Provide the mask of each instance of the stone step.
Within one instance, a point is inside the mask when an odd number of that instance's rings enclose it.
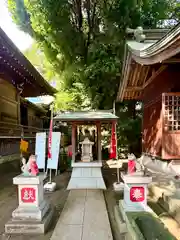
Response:
[[[123,219],[122,215],[118,206],[116,206],[118,205],[114,206],[114,215],[117,226],[118,229],[121,235],[123,235],[127,233],[127,227],[125,221]]]
[[[106,188],[103,177],[102,176],[101,167],[79,167],[76,165],[75,169],[74,167],[73,169],[69,183],[67,188],[68,190],[77,189],[106,189]]]

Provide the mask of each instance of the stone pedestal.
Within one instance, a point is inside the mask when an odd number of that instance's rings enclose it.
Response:
[[[95,162],[85,163],[81,162],[77,163],[72,163],[72,168],[73,166],[71,177],[67,188],[68,190],[77,189],[106,189],[106,188],[102,174],[101,170],[102,164],[101,162],[97,162],[93,161]]]
[[[44,199],[44,192],[43,185],[44,175],[36,176],[31,176],[27,177],[22,175],[13,178],[13,184],[18,185],[18,200],[19,206],[12,213],[12,218],[5,226],[5,232],[9,234],[41,234],[45,233],[53,215],[53,210],[50,206],[48,202]]]
[[[143,173],[139,172],[138,173],[130,174],[121,174],[121,176],[124,182],[124,196],[123,205],[125,212],[130,212],[145,211],[149,211],[149,209],[147,205],[147,188],[148,184],[152,182],[152,177],[148,176],[144,176]]]

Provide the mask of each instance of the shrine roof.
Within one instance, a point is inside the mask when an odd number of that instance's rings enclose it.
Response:
[[[180,34],[180,23],[170,30],[165,29],[165,30],[161,29],[157,29],[157,31],[162,32],[161,38],[157,37],[156,39],[150,39],[147,37],[144,38],[146,39],[142,42],[132,41],[127,41],[126,44],[128,49],[132,56],[132,57],[137,63],[145,65],[152,65],[163,61],[179,53],[180,52],[180,48],[173,49],[171,46],[176,46],[173,44],[178,43],[175,41],[179,40]],[[146,30],[144,30],[145,34]]]
[[[117,116],[112,113],[112,111],[82,111],[80,112],[66,112],[58,114],[54,119],[56,120],[68,122],[79,121],[106,121],[117,120],[118,118]]]
[[[31,102],[27,99],[21,97],[20,100],[22,104],[26,105],[35,110],[39,113],[46,115],[47,111],[46,109],[41,106],[38,105]]]
[[[180,23],[176,25],[176,26],[169,30],[167,29],[143,30],[143,34],[144,40],[140,41],[134,40],[136,39],[127,40],[125,46],[123,66],[117,97],[117,101],[130,100],[132,99],[137,100],[143,100],[143,91],[145,87],[163,71],[167,68],[167,64],[179,62],[180,61],[177,57],[180,52]],[[131,33],[133,32],[131,29]]]
[[[52,95],[56,93],[56,90],[47,82],[30,62],[21,52],[9,38],[4,31],[0,28],[0,74],[2,78],[10,82],[18,89],[22,88],[23,90],[21,94],[22,97],[34,97],[42,95]]]

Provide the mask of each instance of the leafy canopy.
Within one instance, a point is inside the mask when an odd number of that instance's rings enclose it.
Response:
[[[75,80],[84,85],[84,89],[90,97],[92,101],[93,107],[100,108],[107,108],[111,107],[116,95],[117,89],[119,82],[119,73],[121,72],[123,55],[123,50],[126,26],[134,28],[140,25],[146,28],[152,28],[162,23],[162,20],[173,17],[175,19],[177,14],[172,15],[171,11],[177,5],[175,0],[171,1],[165,0],[55,0],[8,0],[8,6],[17,25],[23,30],[30,33],[36,39],[47,58],[52,64],[58,74],[64,74],[63,72],[70,68],[76,70],[68,72],[68,79],[64,78],[66,89],[72,88]]]
[[[32,62],[34,66],[50,84],[55,85],[56,89],[57,87],[58,92],[56,96],[56,101],[55,105],[56,109],[67,110],[76,110],[78,105],[80,110],[85,108],[89,109],[90,105],[90,103],[89,99],[87,95],[84,91],[83,85],[75,82],[70,90],[64,88],[64,78],[68,79],[67,73],[72,71],[69,67],[68,71],[64,71],[61,75],[56,72],[53,66],[47,59],[43,52],[41,51],[36,43],[33,43],[31,47],[24,52],[24,55]]]
[[[8,0],[8,7],[12,14],[15,23],[24,31],[29,33],[37,42],[38,46],[51,64],[51,67],[45,62],[41,70],[45,77],[50,81],[55,75],[58,83],[57,106],[61,109],[83,109],[88,106],[93,108],[106,109],[112,108],[113,102],[116,96],[121,75],[123,60],[124,48],[124,44],[126,37],[125,31],[126,27],[135,28],[138,26],[145,28],[153,28],[166,26],[172,23],[172,20],[176,22],[180,19],[180,3],[176,0],[76,0]],[[117,113],[120,117],[118,128],[118,135],[119,143],[129,145],[129,148],[138,144],[140,138],[141,114],[135,109],[136,103],[127,102],[122,104],[117,104]]]

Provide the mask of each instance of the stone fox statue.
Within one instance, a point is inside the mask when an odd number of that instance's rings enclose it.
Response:
[[[26,159],[24,158],[22,158],[22,162],[23,166],[21,168],[22,171],[24,176],[37,176],[39,174],[39,170],[36,162],[36,155],[30,155],[28,162],[26,164]]]
[[[174,162],[176,161],[167,162],[157,159],[154,158],[150,156],[144,154],[138,159],[137,160],[137,166],[145,171],[147,169],[148,169],[153,172],[156,172],[163,173],[176,178],[179,178],[180,174],[180,165],[176,164],[175,166]]]

